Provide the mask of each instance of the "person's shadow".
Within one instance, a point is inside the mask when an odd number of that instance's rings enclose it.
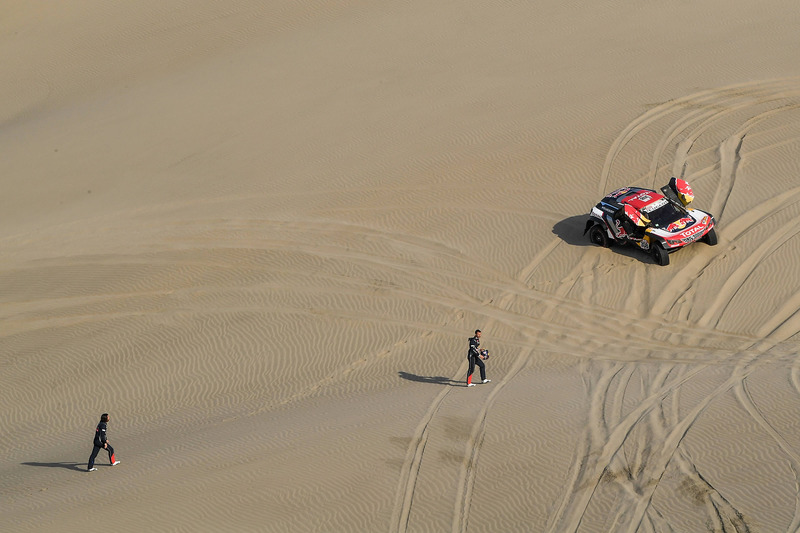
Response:
[[[77,471],[86,471],[86,463],[66,462],[52,462],[48,463],[44,462],[23,462],[22,465],[31,466],[43,467],[60,468]]]
[[[443,376],[422,376],[409,373],[403,371],[399,371],[398,376],[403,379],[416,382],[450,386],[461,386],[464,382],[452,380],[451,378]]]

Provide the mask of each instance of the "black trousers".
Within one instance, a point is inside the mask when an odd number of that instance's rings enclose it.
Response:
[[[485,364],[479,357],[475,356],[469,356],[469,362],[468,379],[474,372],[476,364],[479,368],[481,380],[485,380],[486,378]]]
[[[114,460],[114,452],[113,448],[110,444],[105,448],[95,445],[92,452],[88,462],[88,470],[94,467],[95,460],[100,451],[104,449],[108,452],[109,460],[110,464],[113,464]]]

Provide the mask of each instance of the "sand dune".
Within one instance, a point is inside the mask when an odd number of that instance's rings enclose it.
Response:
[[[696,6],[665,3],[373,2],[92,2],[51,5],[10,2],[0,18],[0,140],[0,428],[0,528],[4,531],[84,531],[95,526],[118,531],[795,531],[800,529],[799,363],[800,253],[800,90],[794,3],[702,2]],[[716,215],[719,245],[695,244],[672,255],[666,268],[634,249],[593,247],[583,233],[587,210],[604,194],[624,185],[659,187],[675,175],[693,184],[697,206]],[[122,464],[85,472],[94,427],[103,411],[113,414],[108,433]],[[491,384],[465,388],[467,338],[476,327],[483,329]]]

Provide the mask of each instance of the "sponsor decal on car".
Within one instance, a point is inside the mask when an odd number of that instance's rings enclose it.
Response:
[[[609,204],[604,203],[600,203],[602,204],[599,204],[599,208],[597,208],[598,212],[604,212],[612,215],[618,210],[618,206],[613,206]]]
[[[609,197],[617,198],[627,193],[631,190],[630,187],[626,187],[619,189],[609,194]]]
[[[694,220],[690,217],[684,217],[672,223],[667,226],[666,230],[670,232],[675,232],[680,230],[684,228]]]
[[[641,225],[641,215],[639,211],[629,204],[625,204],[624,209],[625,214],[633,223],[637,225]]]
[[[641,211],[645,213],[649,213],[667,204],[667,200],[665,198],[661,198],[641,208]]]
[[[673,240],[674,243],[687,244],[693,242],[699,238],[703,233],[705,226],[701,224],[697,224],[689,229],[679,234],[677,239]]]
[[[707,226],[700,223],[697,223],[688,229],[677,234],[669,235],[664,235],[665,243],[671,248],[681,247],[685,245],[693,242],[702,236],[703,236]]]

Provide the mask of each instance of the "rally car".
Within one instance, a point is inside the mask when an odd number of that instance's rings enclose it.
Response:
[[[664,266],[669,264],[669,253],[698,240],[712,246],[717,244],[714,217],[709,213],[688,207],[694,198],[692,190],[687,182],[673,177],[660,193],[653,190],[636,187],[624,187],[610,193],[591,209],[584,233],[588,233],[590,241],[606,248],[615,243],[630,244],[649,252],[657,264]]]

